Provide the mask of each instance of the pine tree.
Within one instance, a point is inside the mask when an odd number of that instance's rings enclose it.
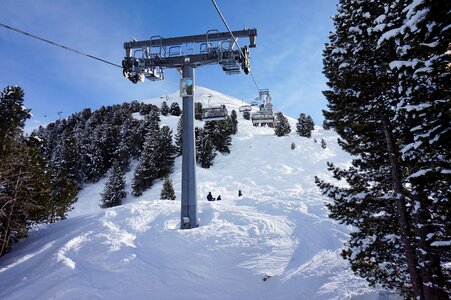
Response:
[[[196,147],[196,157],[197,163],[199,163],[202,168],[210,168],[213,164],[215,156],[216,158],[215,148],[213,144],[211,136],[205,130],[195,127]]]
[[[198,102],[195,103],[194,117],[196,120],[200,120],[201,122],[202,118],[202,103]]]
[[[166,116],[169,114],[170,110],[169,106],[168,106],[166,101],[163,101],[161,104],[161,106],[160,111],[161,115]]]
[[[314,124],[313,120],[310,116],[303,113],[300,113],[298,120],[296,124],[296,132],[301,136],[310,138],[311,136],[311,132],[312,132],[314,128]]]
[[[175,136],[175,149],[176,153],[178,156],[182,155],[183,137],[183,121],[182,117],[180,117],[177,124],[177,132]]]
[[[180,116],[182,113],[181,109],[178,103],[177,102],[173,102],[171,105],[170,110],[170,114],[174,116]]]
[[[446,113],[451,110],[450,91],[449,85],[451,74],[449,70],[451,59],[449,51],[451,43],[449,21],[450,3],[440,3],[436,1],[412,1],[404,5],[400,3],[395,7],[399,13],[395,15],[388,15],[391,26],[378,42],[381,47],[393,47],[396,51],[396,55],[388,65],[397,77],[395,88],[399,91],[396,115],[393,119],[393,129],[399,140],[402,156],[402,163],[405,167],[405,177],[400,179],[402,186],[409,187],[408,197],[412,199],[412,207],[416,208],[410,212],[415,223],[415,239],[418,244],[418,257],[425,299],[443,299],[451,297],[451,290],[445,283],[451,279],[451,273],[442,267],[450,262],[449,254],[451,247],[448,242],[451,238],[451,220],[449,208],[449,176],[443,170],[449,169],[450,154],[449,149],[451,145],[449,138],[450,115]]]
[[[176,195],[173,187],[172,180],[168,177],[166,177],[165,182],[164,180],[162,191],[161,189],[160,199],[165,200],[174,200],[176,199]]]
[[[7,87],[0,94],[0,170],[0,256],[10,251],[12,242],[27,236],[28,230],[33,223],[41,222],[46,219],[48,210],[47,203],[49,196],[49,180],[45,167],[45,162],[38,149],[40,145],[34,137],[27,140],[23,137],[23,129],[26,119],[31,117],[30,110],[23,107],[24,95],[23,90],[19,87]]]
[[[30,110],[25,108],[23,105],[24,99],[24,92],[19,86],[7,86],[0,94],[0,157],[6,154],[8,143],[18,135],[20,135],[25,125],[25,121],[31,117]]]
[[[230,130],[231,134],[236,134],[238,130],[238,125],[237,114],[235,110],[233,110],[231,111],[230,120]]]
[[[216,151],[218,151],[223,154],[230,153],[230,147],[232,139],[230,133],[230,129],[229,125],[230,123],[225,120],[220,121],[209,121],[205,122],[204,127],[204,133],[208,136],[210,141],[213,145]]]
[[[173,170],[175,158],[175,148],[172,142],[172,130],[167,126],[163,126],[158,134],[158,140],[155,146],[154,151],[153,158],[155,161],[157,172],[156,174],[157,178],[162,178],[168,176]]]
[[[153,130],[155,131],[148,132],[146,136],[144,145],[136,168],[134,174],[132,185],[132,194],[135,196],[140,196],[144,191],[152,186],[154,181],[157,177],[157,163],[154,159],[154,151],[157,146],[158,142],[158,130]]]
[[[125,181],[123,168],[120,163],[114,162],[110,169],[107,182],[106,182],[104,190],[101,194],[102,208],[107,208],[116,206],[121,205],[127,194],[125,190]]]
[[[328,111],[324,111],[327,123],[337,131],[341,138],[339,142],[344,149],[359,158],[354,160],[352,169],[342,170],[330,166],[337,178],[346,178],[352,188],[345,190],[317,181],[324,192],[335,200],[330,207],[332,217],[359,228],[360,232],[352,234],[345,255],[350,260],[354,270],[373,283],[378,282],[401,291],[406,296],[421,299],[444,299],[451,294],[446,285],[446,272],[442,266],[449,263],[449,245],[444,247],[443,241],[449,241],[449,212],[444,205],[448,198],[449,179],[442,171],[449,163],[449,139],[444,138],[449,126],[449,115],[442,113],[450,109],[449,94],[449,43],[449,18],[450,4],[442,5],[435,1],[393,1],[388,6],[386,1],[341,1],[338,12],[334,19],[336,28],[325,51],[325,73],[329,80],[330,89],[325,94],[329,102]],[[366,262],[367,257],[377,258],[378,265]],[[361,218],[365,213],[374,218]],[[350,211],[360,211],[354,217]],[[385,226],[381,227],[381,220],[385,221]],[[368,246],[362,250],[362,242]]]
[[[276,114],[276,121],[274,129],[275,134],[279,137],[287,135],[291,132],[290,124],[289,123],[287,117],[284,116],[283,113],[280,112]]]
[[[250,112],[249,111],[245,111],[244,113],[243,111],[243,118],[246,120],[250,120]]]

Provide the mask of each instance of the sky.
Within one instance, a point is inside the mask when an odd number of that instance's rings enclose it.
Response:
[[[2,0],[0,22],[80,51],[120,65],[125,54],[123,43],[133,39],[146,40],[152,36],[173,37],[202,34],[211,29],[217,29],[222,32],[227,30],[210,0],[181,1],[143,0],[130,2],[114,0],[67,0],[63,1],[39,0]],[[231,29],[257,28],[257,47],[251,50],[251,69],[259,88],[269,88],[275,110],[280,111],[289,116],[296,117],[302,112],[311,115],[317,124],[323,121],[321,109],[326,108],[326,101],[321,92],[326,89],[326,80],[322,72],[322,54],[329,32],[333,30],[332,16],[335,12],[338,0],[290,0],[268,1],[218,0],[216,1]],[[180,74],[174,69],[165,69],[165,80],[161,82],[146,81],[135,85],[122,76],[121,69],[54,46],[4,28],[0,26],[0,90],[9,85],[19,85],[25,90],[25,106],[32,109],[33,119],[27,123],[27,128],[34,128],[80,111],[84,108],[97,109],[101,106],[157,97],[176,91],[179,87]],[[218,64],[199,67],[195,71],[195,83],[248,102],[252,101],[258,93],[251,77],[243,73],[231,76],[224,73]],[[240,46],[248,45],[248,39],[239,39]]]

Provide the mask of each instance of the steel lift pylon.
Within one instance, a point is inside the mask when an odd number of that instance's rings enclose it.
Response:
[[[250,59],[249,48],[254,48],[257,34],[257,29],[245,29],[240,31],[222,32],[215,30],[209,30],[206,34],[167,38],[159,36],[153,36],[149,40],[124,42],[125,56],[122,62],[123,75],[134,83],[147,79],[152,80],[164,80],[164,68],[175,68],[181,71],[180,94],[183,100],[183,114],[182,173],[181,214],[181,230],[199,227],[199,222],[197,214],[197,191],[194,122],[195,68],[209,64],[220,64],[224,72],[230,75],[240,73],[241,68],[247,75],[250,71]],[[249,38],[249,47],[237,48],[236,38]]]

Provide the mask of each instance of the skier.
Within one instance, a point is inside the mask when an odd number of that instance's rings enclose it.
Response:
[[[238,196],[239,197],[243,196],[242,195],[241,189],[240,191],[239,189]]]
[[[210,201],[214,201],[215,200],[212,196],[211,192],[209,192],[207,196],[207,200]]]
[[[221,195],[217,195],[219,196],[215,199],[218,201],[222,200],[221,197]]]

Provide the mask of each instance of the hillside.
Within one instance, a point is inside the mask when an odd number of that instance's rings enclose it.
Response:
[[[350,229],[328,219],[324,202],[329,200],[321,195],[313,180],[315,175],[332,180],[326,168],[326,161],[347,165],[350,158],[337,147],[335,133],[316,127],[311,139],[298,137],[295,131],[296,120],[290,119],[292,133],[285,137],[276,137],[272,128],[254,127],[239,114],[239,131],[233,138],[230,155],[217,155],[212,169],[197,168],[200,228],[179,231],[181,162],[178,157],[172,178],[177,195],[177,201],[158,201],[163,182],[158,182],[138,199],[128,195],[124,205],[109,209],[99,209],[100,196],[105,180],[84,186],[74,209],[67,220],[45,226],[31,233],[31,237],[16,244],[12,253],[4,256],[0,262],[0,299],[233,299],[379,299],[377,291],[368,287],[365,281],[354,276],[347,263],[339,256],[340,248]],[[208,95],[212,94],[211,103],[225,104],[230,111],[242,105],[242,101],[205,88],[196,88],[197,100],[208,106]],[[162,117],[161,122],[175,129],[179,117]],[[210,190],[215,197],[220,194],[223,200],[219,202],[207,202],[205,197]],[[132,171],[127,174],[127,189],[130,193]],[[179,101],[178,92],[168,95],[171,101]],[[324,150],[318,142],[323,138],[328,147]],[[159,105],[162,100],[158,98],[147,102]],[[292,142],[296,144],[295,150],[289,149]],[[238,198],[238,190],[243,191],[243,196]]]

